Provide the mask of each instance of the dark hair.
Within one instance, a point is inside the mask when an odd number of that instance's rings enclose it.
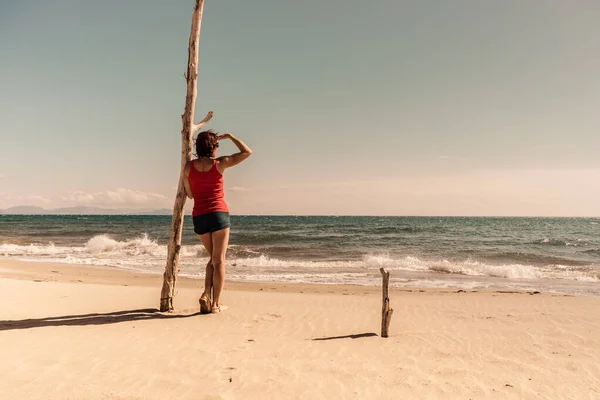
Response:
[[[215,149],[219,147],[217,138],[217,134],[212,130],[207,130],[201,132],[197,135],[195,144],[196,154],[197,157],[212,157]]]

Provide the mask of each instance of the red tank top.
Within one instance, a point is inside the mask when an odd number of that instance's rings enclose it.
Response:
[[[214,160],[212,168],[205,172],[201,172],[196,169],[192,160],[190,167],[189,180],[191,186],[194,203],[192,214],[194,216],[215,212],[229,212],[227,205],[224,200],[223,183],[223,175],[218,171],[216,159]]]

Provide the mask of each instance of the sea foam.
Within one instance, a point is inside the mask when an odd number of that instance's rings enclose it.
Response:
[[[233,245],[229,247],[227,265],[234,272],[253,280],[267,276],[272,280],[288,281],[298,279],[299,275],[308,278],[310,274],[325,274],[332,278],[332,274],[338,274],[336,282],[346,274],[376,273],[381,267],[391,271],[399,271],[482,277],[506,278],[516,280],[531,280],[558,279],[587,282],[598,282],[600,278],[600,269],[586,266],[565,266],[558,264],[536,266],[520,263],[490,263],[468,258],[464,260],[430,259],[414,256],[393,256],[387,253],[379,253],[367,254],[353,260],[303,260],[274,258],[250,249],[246,246]],[[36,261],[59,262],[73,264],[109,266],[158,273],[164,268],[168,248],[145,234],[126,240],[117,240],[109,235],[103,234],[94,236],[82,246],[56,246],[52,243],[23,245],[5,243],[0,245],[0,256]],[[201,244],[182,246],[180,263],[185,272],[191,275],[201,275],[208,255]],[[346,275],[349,281],[355,281],[355,275]],[[315,280],[322,281],[321,277],[314,275]]]

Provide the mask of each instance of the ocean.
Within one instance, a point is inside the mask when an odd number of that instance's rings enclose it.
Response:
[[[383,267],[391,272],[390,286],[431,288],[521,290],[537,290],[573,294],[600,295],[600,218],[379,217],[326,216],[232,216],[231,238],[227,256],[227,279],[245,281],[377,285],[381,283],[379,268]],[[0,257],[20,260],[103,266],[158,274],[164,271],[171,217],[123,215],[87,216],[0,215]],[[193,231],[190,217],[185,217],[179,275],[202,279],[207,255]]]

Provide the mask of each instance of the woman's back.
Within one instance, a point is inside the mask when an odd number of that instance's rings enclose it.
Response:
[[[229,212],[228,207],[224,200],[223,181],[223,176],[218,169],[218,160],[212,160],[212,166],[207,162],[211,159],[202,158],[191,162],[189,176],[189,180],[194,201],[194,205],[192,213],[193,216],[217,212]]]

